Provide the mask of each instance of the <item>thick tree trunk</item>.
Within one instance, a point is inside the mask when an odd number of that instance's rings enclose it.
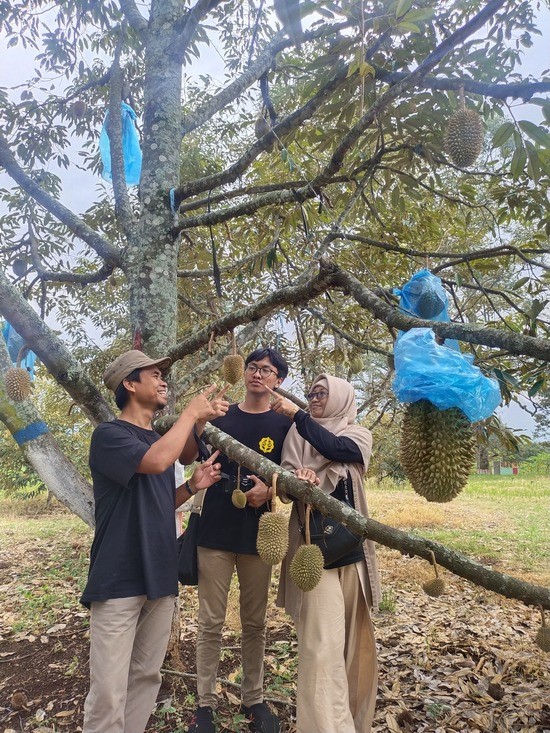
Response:
[[[148,28],[145,55],[143,134],[143,160],[140,187],[140,217],[136,228],[135,241],[131,241],[126,251],[124,268],[128,279],[130,295],[130,317],[134,346],[153,356],[162,355],[176,343],[177,323],[177,266],[178,242],[172,230],[173,218],[169,201],[169,191],[179,184],[182,101],[181,92],[182,76],[181,65],[175,56],[178,37],[175,21],[183,12],[180,0],[167,0],[153,4]]]
[[[0,336],[0,419],[6,426],[28,461],[54,496],[89,525],[93,525],[94,518],[92,489],[64,454],[51,434],[46,424],[30,401],[15,402],[7,397],[4,385],[4,375],[12,366],[4,340]]]

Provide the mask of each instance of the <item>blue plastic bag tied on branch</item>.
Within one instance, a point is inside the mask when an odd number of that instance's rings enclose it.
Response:
[[[135,125],[136,113],[128,104],[121,102],[122,130],[122,142],[125,178],[127,186],[139,185],[141,172],[142,156],[138,135]],[[110,142],[107,130],[108,128],[109,112],[106,112],[100,136],[99,145],[100,153],[103,165],[102,176],[105,180],[112,181],[112,174]]]
[[[473,355],[463,355],[456,340],[448,340],[443,344],[438,344],[434,332],[428,328],[414,328],[406,332],[400,332],[394,348],[395,374],[393,390],[399,401],[409,404],[425,398],[441,410],[455,407],[460,408],[472,423],[489,417],[501,402],[501,395],[497,380],[485,376],[478,367],[473,365]],[[418,272],[400,289],[394,289],[394,293],[400,296],[399,308],[406,314],[440,322],[449,322],[447,296],[440,279],[425,269]]]

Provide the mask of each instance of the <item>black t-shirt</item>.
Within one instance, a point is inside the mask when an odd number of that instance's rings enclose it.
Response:
[[[152,444],[161,437],[156,431],[144,429],[122,420],[99,424],[92,435],[89,460],[93,482],[96,528],[91,550],[89,576],[80,602],[89,607],[92,601],[145,595],[151,600],[169,595],[178,595],[175,517],[175,479],[173,466],[160,474],[146,474],[136,473],[138,466]]]
[[[234,481],[226,482],[226,489],[216,484],[207,490],[203,505],[198,535],[198,545],[203,547],[233,552],[237,554],[257,554],[256,541],[259,518],[267,509],[267,504],[257,509],[247,506],[242,510],[233,506],[231,499]],[[276,464],[280,464],[282,447],[286,435],[291,425],[290,419],[271,410],[261,413],[248,413],[241,410],[237,404],[231,404],[226,415],[212,421],[213,425]],[[222,471],[236,480],[238,464],[223,455],[218,459],[222,465]],[[255,473],[242,465],[240,473],[242,477]]]

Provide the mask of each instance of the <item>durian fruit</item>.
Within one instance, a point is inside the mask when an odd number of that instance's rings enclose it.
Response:
[[[244,509],[247,504],[247,500],[245,492],[240,489],[235,489],[232,493],[231,500],[234,506],[239,509]]]
[[[535,637],[535,642],[542,650],[546,652],[550,652],[550,627],[546,627],[544,609],[540,606],[541,617],[542,617],[541,627],[539,628]]]
[[[464,168],[473,165],[481,152],[484,136],[484,130],[482,121],[476,110],[465,108],[463,88],[460,89],[460,105],[458,110],[453,113],[447,124],[445,134],[445,148],[451,159],[458,166]]]
[[[8,397],[15,402],[21,402],[28,398],[31,393],[31,381],[29,372],[25,369],[18,367],[7,369],[5,376],[5,386]]]
[[[357,354],[350,359],[349,366],[350,372],[353,374],[357,374],[363,371],[364,367],[363,360],[361,356]]]
[[[420,400],[408,405],[405,412],[402,425],[400,449],[402,466],[414,490],[429,501],[440,502],[448,502],[458,495],[466,484],[476,455],[476,442],[471,424],[462,411],[456,407],[441,411],[428,400]]]
[[[78,119],[80,119],[84,117],[87,111],[87,103],[82,100],[76,100],[72,106],[72,112],[74,116]]]
[[[446,304],[440,295],[433,288],[427,288],[417,299],[415,306],[415,311],[420,318],[430,319],[434,318],[442,312]]]
[[[288,517],[281,513],[276,513],[276,485],[278,474],[274,473],[272,480],[272,490],[271,511],[265,513],[260,516],[256,545],[260,557],[267,565],[275,565],[281,562],[287,553],[289,540],[289,534]]]
[[[232,353],[224,358],[223,367],[223,377],[226,383],[233,385],[240,381],[244,376],[244,371],[245,365],[243,357],[241,355],[237,354],[235,336],[232,332]]]
[[[439,577],[439,574],[437,565],[433,551],[430,551],[432,564],[435,572],[435,578],[423,584],[422,587],[426,594],[432,597],[439,597],[445,592],[445,583],[443,579]]]
[[[259,140],[263,137],[270,132],[271,128],[270,124],[264,116],[260,113],[255,123],[255,134],[257,139]]]
[[[305,592],[311,591],[317,586],[321,579],[324,565],[324,558],[320,549],[317,545],[311,545],[309,527],[310,506],[308,505],[306,509],[306,517],[305,521],[306,533],[306,544],[299,547],[289,566],[289,574],[291,579],[299,589]]]

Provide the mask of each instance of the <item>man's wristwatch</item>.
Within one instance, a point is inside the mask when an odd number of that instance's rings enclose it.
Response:
[[[194,491],[193,491],[190,485],[189,480],[186,480],[184,484],[184,486],[190,495],[193,496],[198,492]]]

